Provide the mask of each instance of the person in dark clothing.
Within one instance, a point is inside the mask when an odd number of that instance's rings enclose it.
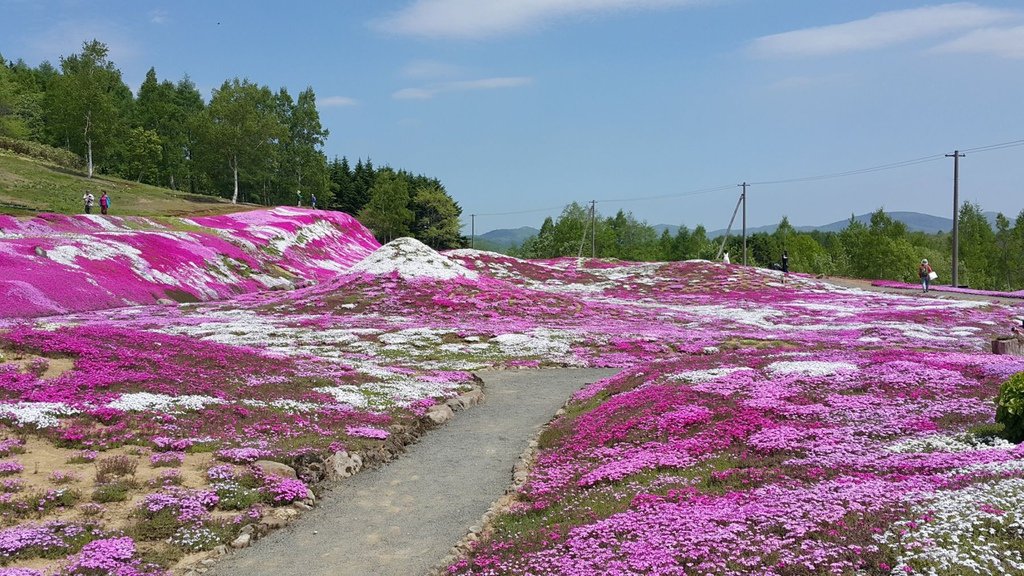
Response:
[[[783,283],[785,283],[786,276],[788,275],[789,269],[788,256],[788,252],[784,250],[782,255],[781,264],[781,270],[783,273]]]

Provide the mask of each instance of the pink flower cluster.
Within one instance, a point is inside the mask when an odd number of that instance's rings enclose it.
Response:
[[[157,220],[142,218],[44,214],[28,220],[0,215],[0,297],[4,302],[0,317],[24,317],[108,308],[130,304],[152,304],[161,299],[184,301],[221,299],[240,293],[285,286],[290,287],[331,277],[358,261],[379,246],[371,234],[353,218],[340,212],[280,208],[212,217]]]

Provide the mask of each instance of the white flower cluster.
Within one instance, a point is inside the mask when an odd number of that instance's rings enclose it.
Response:
[[[60,423],[57,417],[76,414],[80,411],[63,403],[51,402],[20,402],[13,404],[0,404],[0,416],[13,418],[18,425],[33,424],[40,428],[54,427]]]
[[[123,394],[116,400],[107,404],[107,407],[125,411],[144,411],[175,412],[187,410],[198,410],[210,404],[225,404],[225,400],[213,397],[200,395],[193,395],[173,396],[143,392]]]
[[[735,372],[746,370],[751,370],[751,368],[743,367],[732,367],[728,368],[716,368],[701,370],[688,371],[674,374],[667,377],[672,380],[683,381],[694,383],[701,383],[708,382]]]
[[[446,280],[460,277],[473,280],[479,278],[477,273],[435,251],[417,240],[410,238],[399,238],[383,246],[348,270],[350,274],[364,273],[374,275],[384,275],[396,272],[404,279],[428,278]]]
[[[534,330],[529,333],[522,334],[510,333],[498,335],[490,339],[490,343],[496,344],[501,348],[502,352],[511,356],[536,356],[565,355],[570,352],[569,334],[551,330]]]
[[[354,385],[339,385],[335,386],[314,388],[315,391],[330,395],[338,402],[349,405],[355,408],[366,408],[369,403],[366,395],[361,392],[359,387]]]
[[[322,406],[309,402],[305,402],[289,399],[279,399],[268,402],[264,401],[248,399],[243,399],[242,403],[247,406],[256,407],[270,407],[277,408],[284,411],[293,413],[310,412],[319,410]]]
[[[892,570],[893,575],[908,572],[937,575],[950,574],[1004,575],[1024,573],[1024,555],[1016,546],[1024,536],[1024,479],[1013,478],[972,485],[960,490],[935,492],[936,498],[914,505],[912,519],[897,522],[877,540],[894,549],[897,555],[897,564]]]
[[[953,453],[968,452],[972,451],[997,449],[1010,450],[1016,445],[1002,438],[992,437],[980,438],[971,434],[962,433],[953,435],[937,434],[919,438],[913,438],[894,443],[887,447],[890,452],[899,453],[930,453],[934,452]]]
[[[798,374],[806,376],[826,376],[842,372],[856,371],[858,368],[855,364],[844,362],[806,361],[779,361],[768,365],[766,369],[771,375]]]
[[[425,327],[404,329],[399,331],[381,334],[378,336],[378,340],[390,347],[411,346],[419,347],[420,346],[437,345],[441,343],[441,335],[452,332],[450,330]]]

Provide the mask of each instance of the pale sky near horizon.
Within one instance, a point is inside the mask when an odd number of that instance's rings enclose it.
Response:
[[[975,150],[990,145],[1024,140],[1024,1],[1004,0],[947,3],[895,0],[417,0],[267,2],[0,0],[0,55],[33,65],[79,51],[83,41],[95,38],[106,43],[127,84],[135,91],[152,65],[161,80],[190,76],[206,98],[226,79],[237,76],[296,94],[309,85],[316,91],[322,122],[331,131],[325,151],[328,157],[362,158],[439,178],[463,208],[465,225],[476,213],[476,231],[540,225],[545,216],[557,216],[567,202],[596,200],[602,216],[623,209],[652,224],[703,224],[710,230],[726,227],[743,181],[753,182],[748,195],[748,226],[775,224],[786,214],[794,225],[820,225],[881,208],[952,217],[952,160],[941,155],[968,149],[961,162],[960,197],[1013,218],[1024,208],[1024,146]],[[768,182],[847,172],[920,159],[919,163],[844,177],[772,184]]]

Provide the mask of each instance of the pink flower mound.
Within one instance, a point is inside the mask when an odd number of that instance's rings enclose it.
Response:
[[[123,537],[98,540],[86,544],[78,554],[74,556],[59,574],[63,576],[91,576],[99,574],[117,576],[154,576],[166,574],[160,567],[143,565],[136,555],[135,542],[129,537]]]
[[[334,277],[380,247],[369,231],[350,216],[340,212],[279,208],[221,216],[190,219],[153,220],[134,217],[64,216],[48,214],[24,220],[7,217],[0,220],[0,284],[0,318],[26,317],[154,303],[162,299],[182,301],[222,299],[240,293],[250,293],[274,287],[290,287]]]

